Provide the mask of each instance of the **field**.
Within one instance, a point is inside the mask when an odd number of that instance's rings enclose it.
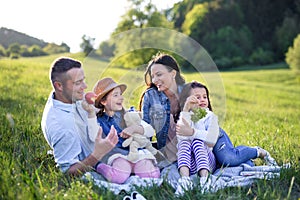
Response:
[[[300,75],[286,68],[275,66],[259,70],[250,70],[223,72],[216,74],[183,73],[187,81],[196,80],[209,82],[206,78],[217,77],[220,91],[212,90],[212,100],[215,112],[219,113],[222,127],[228,132],[235,145],[261,146],[269,151],[275,157],[279,164],[291,163],[292,167],[287,170],[283,170],[280,177],[272,180],[262,180],[258,181],[250,187],[234,188],[229,188],[210,194],[203,195],[199,192],[195,191],[186,194],[182,199],[300,199],[300,143],[300,109]],[[79,179],[67,177],[59,172],[55,165],[52,156],[47,153],[50,149],[43,136],[40,126],[41,117],[46,100],[52,88],[48,79],[49,66],[57,56],[48,56],[36,58],[22,58],[18,60],[0,59],[0,68],[1,72],[0,79],[0,142],[0,199],[123,199],[124,193],[117,196],[110,192],[94,186],[90,183],[86,183]],[[143,90],[143,72],[109,68],[105,62],[98,62],[91,60],[85,60],[86,81],[91,89],[98,77],[111,76],[129,85],[125,98],[127,98],[126,106],[133,105],[137,107],[140,94]],[[164,184],[160,187],[148,188],[137,188],[148,199],[175,199],[174,192],[169,185]],[[256,164],[263,164],[258,160]],[[83,60],[82,56],[77,58]]]

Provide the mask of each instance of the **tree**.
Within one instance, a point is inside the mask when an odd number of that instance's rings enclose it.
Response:
[[[296,17],[285,17],[281,26],[276,29],[275,35],[277,48],[280,54],[279,56],[282,58],[284,57],[284,53],[287,52],[289,46],[291,46],[293,42],[293,40],[297,35],[300,31],[300,27],[299,26],[300,21],[298,18],[298,22]]]
[[[32,57],[46,55],[46,53],[44,52],[40,46],[36,45],[32,45],[32,46],[28,48],[28,50],[30,53]]]
[[[83,51],[86,57],[92,50],[94,50],[93,46],[95,41],[95,38],[92,38],[88,36],[84,35],[82,37],[82,44],[81,42],[80,46]]]
[[[153,44],[156,35],[161,33],[155,29],[151,30],[151,36],[143,30],[143,28],[154,27],[161,27],[171,29],[173,28],[173,23],[168,20],[165,15],[157,10],[156,6],[149,1],[143,0],[129,0],[131,4],[127,12],[122,18],[114,32],[111,37],[112,44],[115,44],[115,48],[114,55],[112,66],[121,66],[127,68],[131,68],[135,66],[139,66],[144,64],[158,51],[151,48],[151,41]],[[125,34],[128,30],[132,31],[131,34]]]
[[[208,4],[206,3],[202,4],[199,4],[195,5],[191,11],[186,14],[184,22],[182,26],[182,28],[183,32],[188,35],[203,36],[203,33],[206,31],[204,27],[199,26],[199,24],[203,24],[204,22],[204,20],[208,12]]]
[[[101,55],[105,57],[109,57],[109,58],[114,56],[115,44],[111,44],[109,41],[106,41],[102,42],[99,46],[99,50]]]
[[[288,52],[286,54],[286,59],[285,59],[287,63],[290,67],[290,68],[295,70],[300,71],[300,35],[299,33],[295,39],[294,38],[293,46],[288,48]]]
[[[61,53],[70,52],[70,48],[67,44],[63,43],[60,44],[62,45],[58,45],[54,43],[48,43],[47,46],[46,45],[43,49],[43,51],[49,54],[56,54]]]
[[[14,43],[10,45],[9,46],[7,50],[8,53],[11,58],[18,58],[20,55],[21,51],[21,47],[19,43]]]
[[[2,57],[6,56],[6,51],[4,47],[0,44],[0,57]]]
[[[185,19],[187,13],[193,9],[194,5],[206,2],[207,1],[201,0],[184,0],[184,1],[174,4],[173,8],[170,9],[166,11],[166,15],[169,20],[174,22],[174,26],[177,30],[182,31],[182,24],[184,23]]]

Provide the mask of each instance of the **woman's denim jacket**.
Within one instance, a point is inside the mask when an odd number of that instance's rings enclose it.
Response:
[[[166,143],[170,122],[170,102],[168,98],[164,93],[159,91],[155,88],[149,88],[145,93],[143,99],[142,109],[143,115],[143,120],[152,125],[156,132],[157,144],[158,149],[160,149],[166,145]],[[178,93],[180,94],[181,91],[183,86],[178,86]]]

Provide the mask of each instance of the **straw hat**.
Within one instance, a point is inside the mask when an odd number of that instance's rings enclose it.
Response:
[[[124,84],[118,84],[111,78],[104,78],[100,80],[99,80],[95,85],[93,89],[94,93],[98,96],[97,97],[95,101],[95,105],[96,107],[98,106],[101,99],[109,92],[117,87],[120,87],[122,93],[126,90],[127,86]]]

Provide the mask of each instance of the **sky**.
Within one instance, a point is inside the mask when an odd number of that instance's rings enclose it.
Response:
[[[109,38],[109,35],[113,32],[121,18],[121,16],[125,14],[128,7],[128,3],[127,0],[87,0],[83,1],[77,0],[6,0],[1,2],[0,21],[0,27],[3,27],[14,30],[45,41],[50,43],[53,42],[60,45],[63,41],[71,48],[71,52],[76,52],[80,51],[80,44],[82,41],[82,36],[85,35],[96,39],[94,48],[97,48],[101,42]],[[156,5],[159,10],[170,7],[181,0],[152,0],[152,3]]]

